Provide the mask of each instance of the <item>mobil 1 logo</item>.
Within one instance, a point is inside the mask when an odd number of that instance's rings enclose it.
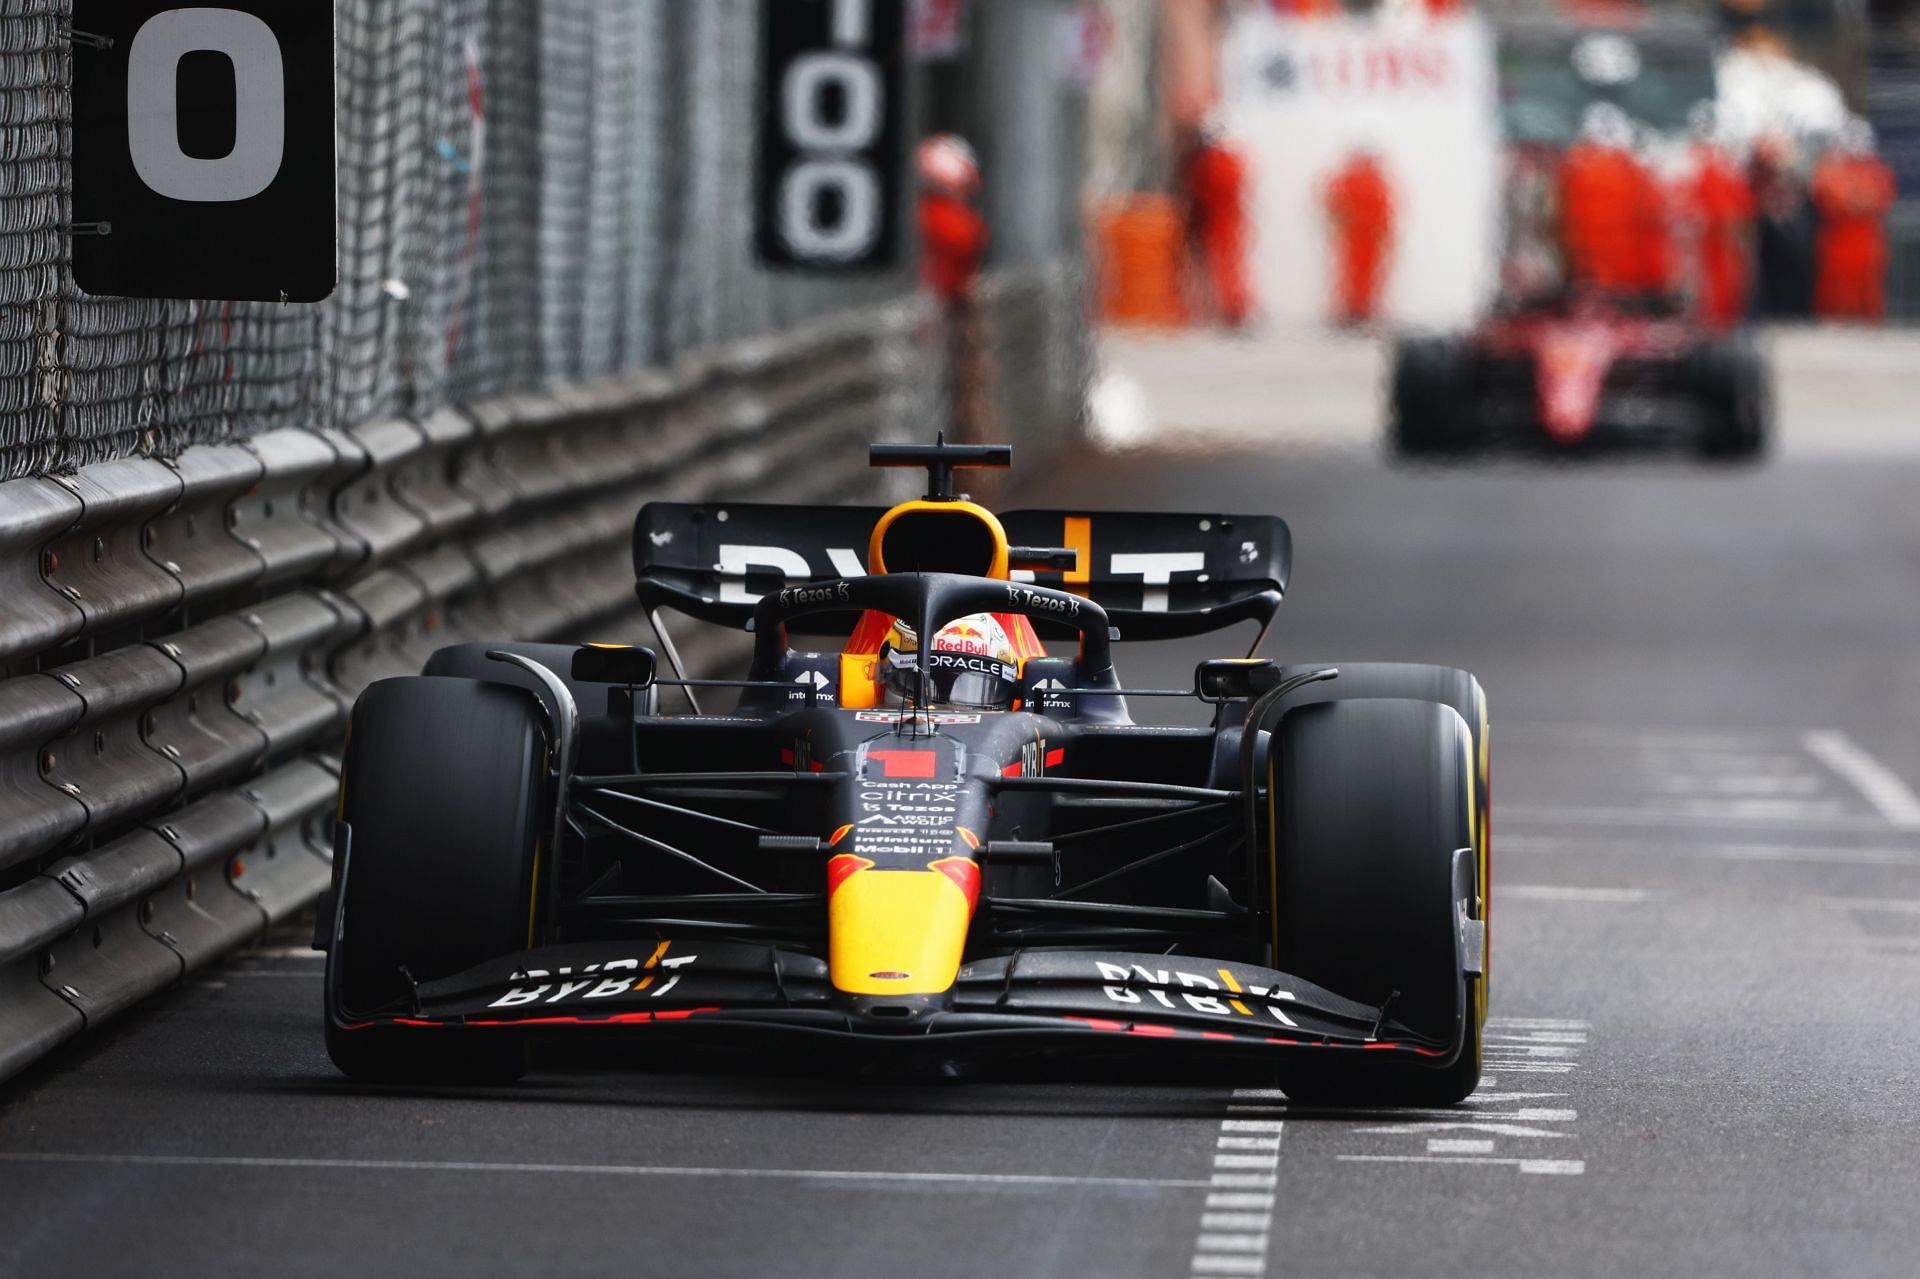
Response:
[[[757,254],[769,267],[832,272],[886,267],[897,258],[905,96],[905,0],[762,0],[761,122],[755,201]]]
[[[184,6],[177,0],[73,0],[73,273],[79,288],[96,295],[311,302],[331,294],[336,278],[333,0],[230,0],[226,3]]]

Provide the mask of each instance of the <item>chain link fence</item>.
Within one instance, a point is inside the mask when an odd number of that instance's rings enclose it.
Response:
[[[85,298],[68,279],[70,96],[69,0],[8,0],[0,19],[0,479],[41,474],[133,454],[169,456],[194,443],[236,440],[281,427],[326,428],[668,364],[684,353],[911,293],[914,265],[847,278],[812,278],[761,271],[749,253],[758,55],[757,0],[343,0],[337,5],[341,283],[333,299],[313,306]],[[975,45],[961,74],[974,83],[1000,261],[1030,266],[1076,255],[1081,90],[1053,59],[1072,3],[977,4]]]

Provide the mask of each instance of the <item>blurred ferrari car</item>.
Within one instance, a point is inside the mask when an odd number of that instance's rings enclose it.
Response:
[[[1499,296],[1485,317],[1465,334],[1408,336],[1396,343],[1390,389],[1393,446],[1403,455],[1431,455],[1497,444],[1529,444],[1558,451],[1601,444],[1682,443],[1716,458],[1749,458],[1763,452],[1770,429],[1769,377],[1763,355],[1728,303],[1723,253],[1711,288],[1703,288],[1701,210],[1693,208],[1703,168],[1729,171],[1714,125],[1714,33],[1695,17],[1634,20],[1568,18],[1509,21],[1497,33],[1506,168],[1503,204],[1505,235]]]
[[[1467,335],[1405,338],[1396,347],[1391,389],[1394,445],[1403,456],[1433,455],[1495,444],[1535,444],[1561,450],[1588,443],[1688,443],[1709,457],[1733,459],[1756,457],[1764,448],[1770,431],[1770,396],[1765,361],[1749,334],[1710,334],[1669,299],[1576,294],[1504,304]]]

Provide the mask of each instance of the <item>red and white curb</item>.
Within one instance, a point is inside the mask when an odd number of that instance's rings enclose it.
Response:
[[[1284,1131],[1284,1120],[1271,1117],[1241,1117],[1229,1106],[1230,1116],[1222,1121],[1216,1143],[1211,1177],[1191,1265],[1192,1276],[1264,1275],[1275,1195],[1277,1163]],[[1273,1089],[1236,1089],[1232,1098],[1237,1102],[1272,1102],[1282,1100],[1284,1095]]]

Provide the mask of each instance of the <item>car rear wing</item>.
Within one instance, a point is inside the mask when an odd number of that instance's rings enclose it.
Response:
[[[999,515],[1010,544],[1023,547],[1072,548],[1078,561],[1073,570],[1014,570],[1013,578],[1080,594],[1101,605],[1125,639],[1163,639],[1202,634],[1248,619],[1268,624],[1285,589],[1291,561],[1291,535],[1281,518],[1267,516],[1027,510]],[[708,622],[745,628],[761,595],[800,583],[865,575],[868,538],[886,508],[711,503],[693,504],[658,502],[643,506],[635,523],[634,550],[638,597],[649,611],[665,607]],[[827,634],[845,634],[852,621],[824,614],[811,619]]]

